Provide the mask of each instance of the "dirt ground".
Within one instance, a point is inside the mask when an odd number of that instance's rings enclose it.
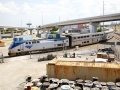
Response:
[[[50,61],[44,61],[40,62],[36,61],[38,60],[38,57],[42,57],[48,54],[46,53],[43,54],[37,54],[31,55],[31,59],[30,60],[30,55],[21,56],[6,58],[4,58],[4,63],[0,63],[0,90],[18,90],[18,88],[16,88],[20,85],[19,84],[25,81],[25,77],[28,75],[30,75],[34,78],[37,78],[41,76],[41,75],[45,75],[46,73],[46,64]],[[109,41],[108,42],[103,44],[104,43],[100,44],[101,43],[82,47],[79,48],[79,51],[89,50],[96,49],[100,48],[109,47],[114,44],[114,39]],[[0,47],[0,52],[2,52],[4,56],[7,56],[8,50],[9,44],[10,46],[11,41],[6,41],[7,45],[6,47]],[[59,56],[63,54],[63,51],[58,51],[60,52],[51,52]],[[65,50],[68,52],[74,51],[73,49],[71,50]]]

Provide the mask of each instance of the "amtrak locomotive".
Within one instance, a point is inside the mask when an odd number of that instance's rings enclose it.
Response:
[[[84,34],[75,34],[65,35],[65,37],[60,37],[59,34],[54,35],[50,34],[49,35],[47,39],[40,39],[34,40],[29,36],[19,36],[15,37],[9,48],[9,50],[8,55],[11,56],[26,54],[29,54],[30,52],[37,51],[46,51],[44,50],[48,51],[52,49],[52,50],[61,49],[64,47],[70,47],[81,46],[97,43],[101,41],[105,41],[112,38],[114,35],[114,30],[110,29],[108,30],[107,30],[103,32],[90,33]]]

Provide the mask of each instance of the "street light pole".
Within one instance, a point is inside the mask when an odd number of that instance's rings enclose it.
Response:
[[[42,26],[43,24],[43,12],[41,10],[42,20]]]
[[[103,2],[103,16],[104,14],[104,0]],[[104,21],[103,23],[103,31],[104,29]]]
[[[59,23],[60,21],[60,15],[59,17]]]

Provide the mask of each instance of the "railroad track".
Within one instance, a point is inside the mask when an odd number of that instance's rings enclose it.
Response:
[[[115,33],[114,38],[119,41],[120,41],[120,33]]]

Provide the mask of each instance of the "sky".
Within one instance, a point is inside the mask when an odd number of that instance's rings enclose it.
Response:
[[[30,27],[35,27],[39,25],[43,25],[51,23],[55,23],[56,22],[70,20],[74,19],[90,17],[95,16],[103,15],[103,1],[104,1],[104,13],[105,15],[109,14],[120,13],[120,0],[5,0],[0,0],[0,26],[22,26],[27,27],[27,25],[26,24],[30,22],[33,25]]]

